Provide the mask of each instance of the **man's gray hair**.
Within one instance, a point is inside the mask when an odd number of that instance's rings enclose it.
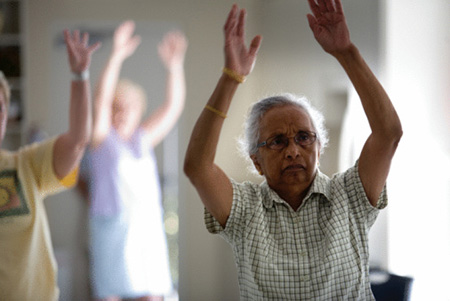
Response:
[[[325,120],[323,115],[320,111],[313,107],[306,97],[296,95],[288,93],[284,93],[284,94],[268,97],[261,100],[252,105],[244,125],[244,134],[239,140],[239,145],[241,153],[247,158],[251,155],[255,154],[258,150],[257,146],[260,136],[260,132],[259,132],[261,119],[265,113],[274,107],[280,106],[291,105],[297,106],[306,112],[310,118],[312,124],[317,135],[320,151],[322,154],[329,141],[328,134],[324,124]]]

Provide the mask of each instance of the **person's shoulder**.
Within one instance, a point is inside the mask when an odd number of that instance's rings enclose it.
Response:
[[[118,134],[113,127],[110,130],[101,141],[94,141],[92,140],[88,148],[86,148],[90,151],[90,156],[94,157],[97,156],[102,156],[103,151],[104,152],[108,152],[112,149],[116,148],[117,144],[120,140],[120,138]]]
[[[319,171],[313,185],[314,192],[318,192],[324,194],[328,200],[332,201],[336,199],[339,199],[348,194],[349,191],[355,189],[355,185],[357,185],[359,180],[357,164],[357,160],[354,165],[342,171],[335,173],[330,177],[320,172]]]
[[[19,153],[16,149],[16,151],[14,151],[2,149],[0,151],[0,171],[4,170],[5,169],[15,169],[15,163]]]
[[[357,160],[354,165],[350,167],[346,170],[342,172],[336,174],[332,176],[331,183],[331,190],[334,197],[346,197],[344,198],[359,200],[366,197],[362,182],[360,178],[358,167],[359,160]]]
[[[248,181],[239,182],[231,178],[230,177],[230,181],[233,187],[233,190],[238,190],[249,193],[255,193],[259,192],[264,189],[264,183],[259,184]]]
[[[348,180],[359,176],[358,173],[358,161],[359,163],[358,159],[353,165],[342,171],[337,173],[333,174],[330,180],[333,183],[345,181],[349,181]]]
[[[0,152],[0,158],[7,158],[12,157],[17,155],[19,151],[17,150],[11,150],[1,149]]]
[[[58,137],[56,135],[55,137],[51,137],[41,141],[33,142],[22,146],[15,152],[19,155],[36,152],[40,151],[44,151],[52,148]]]
[[[250,181],[238,182],[232,179],[230,179],[233,189],[233,198],[236,200],[240,200],[249,203],[258,204],[269,197],[271,193],[271,190],[266,181],[264,181],[261,183],[255,183]]]

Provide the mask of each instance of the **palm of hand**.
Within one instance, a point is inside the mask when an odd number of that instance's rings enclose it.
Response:
[[[140,36],[134,36],[135,24],[133,21],[126,21],[120,25],[116,30],[114,34],[113,47],[115,53],[121,57],[126,58],[133,54],[140,43]]]
[[[79,72],[88,69],[89,65],[90,65],[91,53],[92,51],[89,49],[84,45],[80,43],[73,45],[73,54],[70,58],[70,63],[72,67],[72,70],[75,70]]]
[[[248,49],[245,45],[245,32],[244,28],[245,24],[245,17],[246,13],[244,9],[239,10],[236,4],[234,4],[229,14],[226,22],[224,26],[225,40],[225,44],[224,48],[225,52],[225,66],[241,75],[247,75],[252,71],[256,58],[257,53],[261,43],[261,36],[255,36],[251,42]]]
[[[163,40],[158,46],[158,52],[161,59],[165,65],[169,68],[173,66],[182,65],[184,60],[185,53],[187,48],[187,41],[184,35],[180,32],[175,31],[167,34],[166,35]]]
[[[237,72],[238,74],[247,75],[250,73],[253,67],[255,59],[254,55],[251,55],[245,45],[243,40],[238,37],[227,38],[225,44],[225,52],[227,53],[226,57],[225,66]]]
[[[315,38],[325,51],[332,53],[344,49],[350,45],[350,41],[348,28],[346,24],[345,19],[342,15],[334,13],[324,13],[321,17],[317,19],[317,26],[313,29]]]
[[[64,30],[64,36],[67,47],[69,62],[72,71],[78,73],[88,69],[91,59],[92,53],[96,51],[100,47],[100,43],[98,42],[88,47],[88,41],[89,37],[87,33],[84,33],[80,39],[80,34],[78,30],[75,30],[73,36],[71,34],[68,30]]]

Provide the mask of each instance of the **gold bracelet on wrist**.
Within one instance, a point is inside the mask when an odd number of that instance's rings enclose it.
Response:
[[[223,71],[223,73],[230,77],[232,79],[238,82],[239,83],[244,83],[246,79],[247,78],[243,75],[238,74],[238,73],[233,70],[230,69],[226,67],[224,67],[222,71]]]
[[[213,106],[206,105],[205,108],[210,111],[225,119],[227,116],[226,114],[212,107]]]

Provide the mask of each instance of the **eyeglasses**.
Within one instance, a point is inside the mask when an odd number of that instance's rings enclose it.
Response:
[[[289,143],[290,138],[294,138],[295,143],[302,146],[310,145],[314,143],[317,139],[316,133],[308,131],[300,131],[293,137],[288,137],[284,135],[278,135],[270,138],[258,144],[257,145],[257,149],[261,147],[266,146],[270,149],[275,150],[281,150],[287,147]]]

